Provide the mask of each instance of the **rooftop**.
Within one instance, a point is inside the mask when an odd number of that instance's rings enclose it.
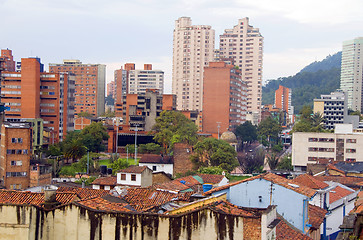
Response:
[[[121,173],[135,173],[140,174],[147,169],[149,168],[146,166],[139,166],[133,165],[125,169],[122,169],[118,172]]]
[[[323,189],[328,187],[330,186],[326,183],[320,180],[319,180],[313,176],[306,174],[302,174],[304,175],[300,175],[294,179],[292,180],[298,184],[300,184],[308,187],[314,189]]]
[[[173,164],[173,158],[168,156],[163,156],[155,154],[144,154],[139,161],[139,163],[147,163],[164,164]]]
[[[344,197],[349,195],[354,192],[347,189],[343,188],[339,186],[334,187],[336,188],[330,190],[329,195],[329,202],[330,204]]]
[[[277,224],[276,229],[276,240],[311,240],[313,239],[304,234],[296,228],[294,227],[286,221],[283,217],[280,216],[278,217],[281,221]]]
[[[91,183],[94,185],[101,185],[105,186],[105,185],[109,186],[113,186],[117,185],[117,177],[115,176],[110,176],[108,177],[100,177],[96,179]]]
[[[284,178],[272,173],[267,173],[263,174],[260,174],[260,175],[249,178],[231,183],[223,186],[212,189],[204,194],[208,194],[207,195],[215,192],[230,188],[231,187],[239,184],[257,179],[263,179],[274,183],[294,191],[300,194],[304,195],[308,197],[311,197],[315,195],[316,191],[310,188],[303,185],[298,185],[291,180]]]
[[[308,209],[309,220],[309,224],[311,224],[313,229],[319,229],[324,220],[325,216],[327,212],[325,209],[320,208],[320,207],[309,204]]]
[[[57,189],[57,193],[68,192],[75,193],[80,199],[84,199],[94,197],[102,197],[109,194],[109,191],[105,190],[100,190],[87,188],[69,187],[60,187]]]

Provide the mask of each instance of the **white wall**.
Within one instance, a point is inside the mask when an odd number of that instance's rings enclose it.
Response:
[[[141,174],[129,173],[125,173],[126,175],[126,180],[121,180],[121,173],[117,173],[117,183],[119,184],[128,185],[137,186],[141,186]],[[136,181],[131,181],[131,175],[134,174],[136,175]]]
[[[156,170],[152,172],[158,172],[163,171],[168,174],[173,174],[173,164],[163,164],[147,163],[139,163],[139,166],[146,166],[152,170],[154,165],[155,167],[156,165]]]

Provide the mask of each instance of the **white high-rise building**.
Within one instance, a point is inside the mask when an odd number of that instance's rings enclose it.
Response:
[[[363,48],[361,51],[361,47],[363,47],[363,37],[359,37],[352,40],[344,41],[343,44],[342,55],[341,68],[341,72],[340,87],[343,91],[347,93],[348,104],[348,108],[349,108],[355,111],[358,110],[362,112],[363,108],[362,99],[362,88],[363,80],[362,82],[363,66]]]
[[[129,85],[128,93],[131,94],[145,94],[147,89],[155,89],[159,91],[159,92],[163,94],[164,72],[160,70],[153,70],[149,69],[139,70],[135,69],[137,70],[130,70],[129,72],[128,87]]]
[[[192,25],[191,17],[182,17],[175,21],[175,27],[173,37],[173,66],[172,89],[173,94],[177,94],[177,110],[202,110],[203,88],[203,70],[206,65],[214,59],[215,37],[215,32],[209,25]]]
[[[233,60],[235,65],[239,67],[242,73],[242,80],[247,83],[247,120],[250,120],[254,124],[258,124],[260,119],[262,96],[262,76],[263,54],[263,36],[260,34],[259,29],[249,25],[249,18],[238,19],[238,25],[234,26],[233,29],[226,29],[223,35],[220,35],[220,50],[219,57],[222,59],[229,59]]]

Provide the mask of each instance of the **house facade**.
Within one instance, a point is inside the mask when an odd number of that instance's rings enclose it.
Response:
[[[147,187],[152,185],[152,170],[145,166],[131,166],[128,168],[120,170],[117,174],[117,184],[120,185],[130,186],[141,187]]]

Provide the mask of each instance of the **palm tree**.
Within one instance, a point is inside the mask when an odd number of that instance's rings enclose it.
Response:
[[[76,139],[73,139],[73,140],[65,144],[64,151],[64,155],[67,160],[72,158],[72,162],[76,162],[74,161],[80,158],[86,153],[86,149],[85,147],[80,140]]]
[[[279,160],[279,159],[275,153],[273,153],[267,157],[267,162],[270,168],[270,170],[275,170],[277,167]]]

